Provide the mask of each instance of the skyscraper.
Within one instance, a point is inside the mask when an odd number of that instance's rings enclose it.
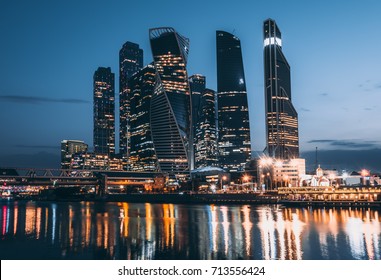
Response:
[[[151,102],[151,121],[152,137],[160,171],[172,174],[184,174],[189,173],[193,166],[193,140],[190,136],[191,111],[190,106],[190,94],[186,67],[189,48],[189,40],[179,34],[172,28],[165,27],[163,28],[154,28],[149,31],[151,47],[153,55],[156,72],[154,92]]]
[[[129,81],[130,97],[130,117],[129,121],[130,131],[130,148],[128,164],[129,162],[129,170],[134,171],[155,171],[156,169],[157,162],[152,140],[150,120],[150,107],[155,81],[155,70],[153,64],[149,64],[131,77]]]
[[[195,168],[200,168],[208,166],[218,166],[218,161],[217,139],[216,114],[216,92],[210,89],[205,89],[201,94],[198,118],[195,127]]]
[[[85,141],[73,140],[65,140],[61,141],[61,168],[63,169],[67,169],[71,168],[71,162],[73,154],[87,152],[88,147],[89,146],[83,142]]]
[[[264,73],[265,95],[266,125],[267,144],[266,151],[269,156],[281,159],[290,159],[299,157],[298,117],[298,115],[291,101],[291,90],[290,67],[282,51],[282,45],[281,32],[273,19],[267,19],[264,23]]]
[[[251,151],[249,117],[247,95],[244,72],[240,40],[232,34],[222,31],[216,31],[217,47],[217,87],[218,109],[218,135],[219,157],[219,162],[222,168],[231,171],[236,171],[243,170],[246,163],[250,161]]]
[[[206,85],[206,80],[205,76],[199,74],[195,74],[189,77],[189,82],[191,101],[192,117],[191,130],[193,141],[194,157],[196,153],[196,130],[197,124],[200,114],[201,97]],[[196,168],[196,163],[195,166]]]
[[[111,72],[111,68],[100,67],[94,72],[93,82],[94,102],[93,106],[94,120],[93,138],[94,144],[94,152],[97,154],[107,155],[111,157],[115,155],[115,103],[114,77],[114,73]]]
[[[126,42],[122,47],[119,53],[119,108],[120,112],[119,116],[120,120],[119,139],[119,152],[123,159],[127,159],[128,155],[129,137],[129,113],[130,108],[129,99],[129,92],[128,81],[133,74],[138,71],[143,67],[143,50],[139,48],[139,45],[131,42]]]

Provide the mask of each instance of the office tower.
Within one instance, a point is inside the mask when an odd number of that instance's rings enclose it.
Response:
[[[218,113],[218,134],[219,162],[221,167],[228,171],[239,171],[244,169],[246,163],[250,161],[251,154],[250,133],[248,105],[245,80],[240,41],[235,35],[222,31],[216,31],[217,43],[217,91]]]
[[[141,70],[135,73],[129,80],[130,98],[130,118],[129,122],[130,130],[130,138],[129,167],[128,169],[132,171],[155,171],[157,162],[152,140],[150,120],[150,107],[155,81],[155,69],[153,64],[149,64]]]
[[[205,76],[203,76],[199,74],[195,74],[191,76],[190,75],[189,80],[190,92],[191,96],[192,118],[193,136],[195,136],[195,131],[197,122],[199,117],[200,107],[201,98],[202,94],[205,90],[206,82]]]
[[[110,68],[99,67],[94,74],[93,88],[94,92],[94,127],[93,132],[94,150],[95,154],[106,155],[112,158],[115,154],[115,106],[114,73],[112,73]]]
[[[188,176],[191,169],[193,169],[193,140],[190,136],[191,111],[190,106],[190,96],[188,80],[186,68],[189,44],[189,40],[179,34],[172,28],[154,28],[149,31],[151,47],[153,55],[156,72],[154,92],[151,102],[151,121],[152,137],[158,162],[158,166],[161,171],[170,174],[174,174]]]
[[[192,119],[191,126],[191,130],[193,142],[194,157],[196,153],[196,147],[195,143],[196,139],[196,131],[197,123],[200,113],[201,108],[200,107],[201,98],[202,94],[205,89],[206,81],[205,76],[203,76],[199,74],[195,74],[191,76],[190,75],[189,80],[190,93],[191,99]],[[195,162],[195,158],[194,158],[194,162]],[[196,163],[195,166],[197,169],[196,165]]]
[[[299,157],[298,120],[298,115],[291,101],[291,92],[290,67],[282,51],[282,44],[281,33],[274,20],[269,19],[264,22],[264,74],[265,94],[266,128],[267,144],[266,151],[269,156],[281,159],[290,159]]]
[[[128,157],[129,135],[129,122],[128,124],[130,107],[129,100],[129,94],[128,81],[133,74],[138,71],[143,67],[143,50],[139,48],[139,45],[131,42],[126,42],[122,47],[119,53],[119,117],[120,121],[119,136],[119,153],[125,162]]]
[[[88,148],[88,145],[83,142],[85,141],[73,140],[64,140],[62,141],[61,142],[61,168],[64,169],[70,169],[71,167],[71,162],[72,156],[73,154],[87,152]]]
[[[195,126],[195,168],[200,168],[208,166],[218,166],[218,160],[217,140],[216,115],[216,92],[210,89],[205,89],[201,94],[199,109],[199,114],[197,122]]]

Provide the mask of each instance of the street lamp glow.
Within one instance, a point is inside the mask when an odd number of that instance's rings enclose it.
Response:
[[[245,175],[244,174],[243,181],[247,181],[246,182],[249,180],[249,176]]]

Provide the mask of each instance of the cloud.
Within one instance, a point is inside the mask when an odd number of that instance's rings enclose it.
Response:
[[[318,95],[324,96],[328,96],[328,93],[321,93]]]
[[[25,145],[19,144],[21,145],[14,145],[14,147],[18,148],[35,149],[55,149],[59,150],[60,148],[59,146],[43,145]]]
[[[364,110],[369,111],[374,110],[371,108],[364,108]]]
[[[0,101],[7,102],[16,103],[33,104],[54,103],[62,103],[77,104],[81,104],[90,103],[88,102],[90,101],[81,99],[63,98],[64,99],[56,98],[41,97],[35,96],[34,96],[12,95],[0,95]]]
[[[361,148],[366,149],[374,148],[379,146],[379,143],[375,141],[352,140],[341,140],[321,139],[314,139],[316,140],[311,140],[307,142],[310,143],[325,143],[331,145],[329,146],[357,149]]]

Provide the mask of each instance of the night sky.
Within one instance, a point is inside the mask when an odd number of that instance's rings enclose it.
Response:
[[[272,18],[276,21],[282,33],[283,51],[291,67],[293,103],[299,114],[300,147],[302,152],[312,151],[317,147],[321,150],[332,150],[330,154],[333,160],[338,150],[351,150],[354,158],[344,159],[355,168],[368,167],[381,170],[381,160],[374,158],[381,148],[380,98],[381,94],[380,53],[381,1],[286,1],[282,0],[212,1],[174,1],[170,0],[154,1],[87,1],[16,0],[0,1],[0,166],[25,165],[29,159],[49,167],[59,167],[59,161],[54,166],[54,160],[58,159],[60,142],[64,139],[82,139],[92,147],[92,77],[98,66],[111,67],[118,81],[118,51],[126,40],[138,43],[144,51],[144,65],[152,61],[148,35],[148,28],[169,26],[190,39],[190,52],[188,66],[188,75],[197,73],[206,75],[208,88],[216,89],[216,73],[215,30],[223,30],[233,33],[241,39],[250,113],[252,145],[253,151],[262,151],[265,146],[264,96],[263,81],[263,49],[262,24],[265,19]],[[360,150],[374,156],[356,162]],[[116,82],[116,92],[120,88]]]

